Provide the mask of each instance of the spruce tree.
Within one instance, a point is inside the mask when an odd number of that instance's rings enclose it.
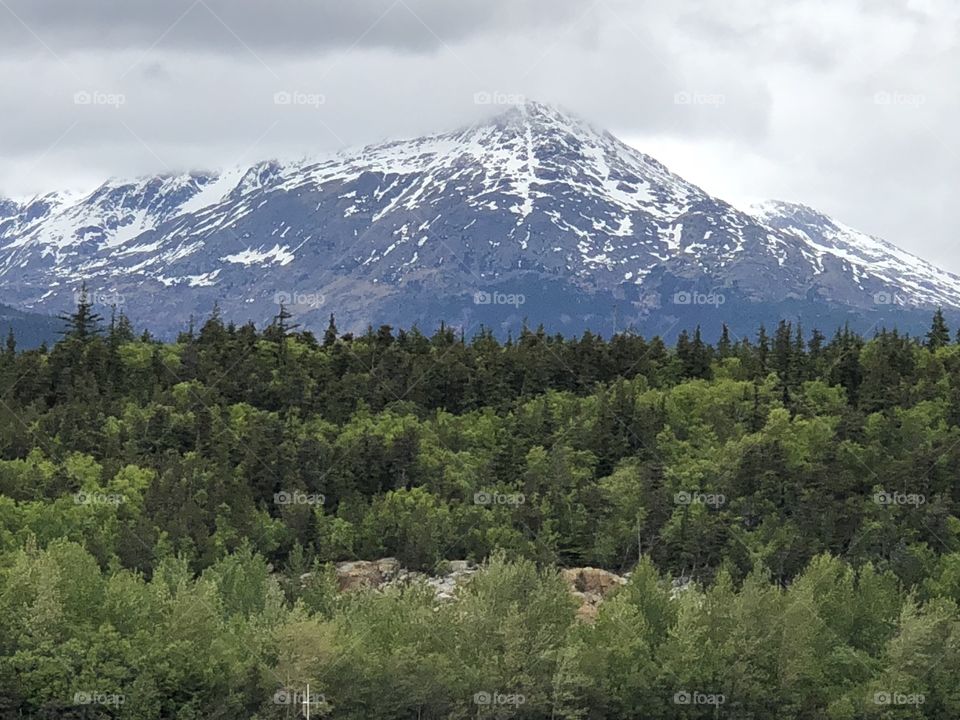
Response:
[[[932,323],[931,329],[927,335],[927,348],[934,351],[950,344],[950,333],[945,320],[942,308],[938,308],[934,315]]]
[[[766,375],[769,367],[769,361],[770,347],[769,338],[767,334],[765,326],[761,323],[758,333],[758,346],[757,355],[760,371],[762,375]]]
[[[337,327],[336,327],[334,315],[331,312],[329,319],[329,323],[327,328],[324,333],[323,340],[323,347],[329,347],[335,344],[337,339]]]
[[[725,359],[731,355],[731,341],[729,333],[729,329],[726,323],[723,323],[721,334],[717,347],[717,354],[720,359]]]
[[[793,349],[792,325],[784,320],[780,320],[774,337],[773,348],[773,358],[774,368],[780,377],[782,381],[786,381],[790,374]]]
[[[77,305],[75,313],[57,316],[59,319],[66,323],[66,327],[60,334],[67,338],[85,342],[95,335],[101,332],[99,324],[103,317],[93,311],[93,306],[85,284],[83,284],[77,298]]]
[[[695,378],[707,379],[710,377],[711,365],[711,347],[702,341],[701,327],[697,325],[691,347],[690,368],[690,375]]]

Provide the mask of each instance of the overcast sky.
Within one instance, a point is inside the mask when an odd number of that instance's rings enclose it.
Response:
[[[275,157],[317,154],[349,146],[458,127],[493,109],[474,102],[475,94],[518,95],[563,106],[608,129],[709,191],[736,204],[769,197],[803,202],[960,273],[953,206],[960,183],[960,143],[956,124],[960,105],[960,2],[950,0],[269,0],[0,0],[0,194],[18,198],[55,189],[92,187],[108,177],[229,166]]]

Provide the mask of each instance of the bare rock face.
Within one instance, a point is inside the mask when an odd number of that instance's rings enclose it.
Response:
[[[477,572],[479,568],[468,561],[457,560],[448,562],[448,572],[442,576],[428,578],[427,584],[433,588],[438,601],[445,602],[454,600],[457,588]]]
[[[479,570],[474,563],[464,560],[445,561],[445,572],[435,575],[430,575],[402,568],[396,558],[383,558],[377,560],[340,562],[335,565],[338,587],[341,592],[348,592],[366,589],[381,590],[390,586],[399,586],[422,582],[433,589],[438,601],[448,601],[454,599],[456,588]]]
[[[385,558],[373,561],[356,561],[336,563],[335,568],[339,591],[344,592],[354,591],[362,589],[375,589],[380,588],[397,577],[401,570],[399,561],[394,558]]]
[[[399,586],[422,582],[433,590],[438,603],[455,601],[458,587],[469,580],[480,568],[470,561],[454,560],[444,562],[445,572],[437,575],[427,575],[423,573],[404,569],[396,558],[383,558],[378,560],[341,562],[335,565],[338,587],[341,592],[349,592],[367,589],[380,590],[392,586]],[[580,621],[589,622],[595,620],[602,602],[626,582],[627,578],[602,569],[589,567],[561,569],[561,576],[579,603],[577,616]]]
[[[580,603],[577,613],[578,619],[585,622],[592,622],[597,616],[601,602],[618,588],[628,582],[625,578],[605,570],[591,567],[569,568],[561,571],[561,576],[569,586],[571,593]]]

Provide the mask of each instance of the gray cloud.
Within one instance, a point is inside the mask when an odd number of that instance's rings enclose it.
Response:
[[[241,44],[253,49],[286,54],[333,50],[349,47],[374,47],[425,52],[481,34],[518,32],[533,24],[541,26],[565,22],[579,5],[573,0],[551,0],[549,12],[536,0],[327,0],[195,0],[87,0],[78,3],[72,0],[6,0],[4,9],[11,19],[0,24],[0,46],[8,53],[40,41],[56,53],[65,55],[82,50],[122,50],[164,43],[166,47],[206,52],[232,52]]]

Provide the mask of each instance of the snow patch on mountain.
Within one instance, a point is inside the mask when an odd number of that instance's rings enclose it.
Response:
[[[772,200],[752,205],[751,212],[764,223],[802,239],[819,272],[824,272],[824,258],[831,257],[846,263],[855,278],[873,277],[905,289],[912,301],[919,304],[960,306],[960,278],[886,241],[861,232],[803,204]]]
[[[295,259],[295,255],[290,250],[288,245],[279,246],[278,244],[267,250],[249,248],[239,253],[224,256],[221,259],[227,262],[248,266],[253,265],[265,265],[275,263],[282,265],[287,265]]]
[[[449,132],[290,161],[271,160],[225,170],[110,181],[91,192],[72,196],[53,193],[22,202],[0,200],[0,301],[47,304],[61,312],[75,286],[122,286],[132,313],[141,304],[148,321],[154,321],[159,302],[178,313],[218,302],[226,315],[266,317],[275,310],[270,299],[280,287],[322,293],[340,312],[364,321],[378,308],[422,308],[433,302],[442,314],[457,297],[471,297],[478,287],[537,282],[566,287],[579,305],[606,292],[621,298],[640,314],[653,307],[666,317],[676,310],[669,300],[678,289],[721,288],[764,306],[810,300],[873,311],[877,292],[901,294],[912,304],[960,307],[960,279],[912,255],[803,206],[773,202],[742,211],[712,196],[608,133],[558,109],[530,101],[475,125]]]

